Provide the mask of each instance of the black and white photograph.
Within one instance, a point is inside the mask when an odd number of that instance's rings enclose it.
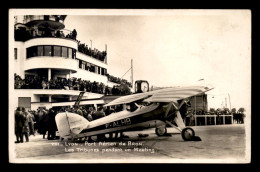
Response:
[[[251,11],[246,9],[31,9],[9,9],[8,28],[8,86],[8,111],[8,158],[10,163],[130,163],[206,163],[210,164],[219,163],[246,164],[251,162]]]

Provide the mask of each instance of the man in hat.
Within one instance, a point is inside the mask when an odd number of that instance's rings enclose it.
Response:
[[[20,107],[18,107],[15,112],[15,128],[16,142],[14,143],[23,143],[23,136],[22,132],[24,124],[24,122],[22,112]]]
[[[24,123],[23,129],[22,132],[25,137],[27,143],[28,141],[29,143],[29,124],[28,111],[27,113],[24,107],[22,107],[22,112]]]

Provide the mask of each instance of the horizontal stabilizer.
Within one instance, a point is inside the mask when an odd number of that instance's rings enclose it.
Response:
[[[61,137],[65,138],[68,137],[72,137],[80,133],[83,129],[88,127],[89,121],[87,120],[83,117],[77,114],[68,112],[64,112],[62,113],[58,113],[55,118],[55,119],[57,126],[59,132]]]

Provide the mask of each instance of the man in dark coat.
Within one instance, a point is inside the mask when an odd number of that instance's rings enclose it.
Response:
[[[43,139],[45,139],[45,137],[47,130],[48,118],[49,118],[47,110],[41,109],[39,113],[39,127],[38,132],[43,135]]]
[[[22,112],[24,124],[22,132],[26,139],[26,142],[29,142],[29,124],[28,111],[27,113],[24,107],[22,107]]]
[[[98,107],[98,110],[92,114],[93,121],[94,120],[95,120],[106,116],[104,112],[103,113],[103,108],[102,107]]]
[[[15,112],[15,128],[16,140],[18,140],[14,143],[23,143],[23,136],[22,132],[24,124],[24,120],[21,109],[22,108],[18,107]]]
[[[95,120],[106,116],[104,112],[103,111],[103,107],[98,107],[98,110],[92,114],[93,121],[94,120]],[[97,139],[101,141],[105,140],[105,134],[101,134],[97,136]]]
[[[49,111],[48,117],[49,115],[48,124],[48,128],[47,126],[48,131],[48,135],[47,139],[50,140],[54,140],[56,137],[57,126],[55,120],[56,112],[51,108]]]

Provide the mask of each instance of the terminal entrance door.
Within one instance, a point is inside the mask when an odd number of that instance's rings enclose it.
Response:
[[[23,107],[28,110],[32,109],[31,108],[31,97],[18,97],[18,105],[19,107]]]

